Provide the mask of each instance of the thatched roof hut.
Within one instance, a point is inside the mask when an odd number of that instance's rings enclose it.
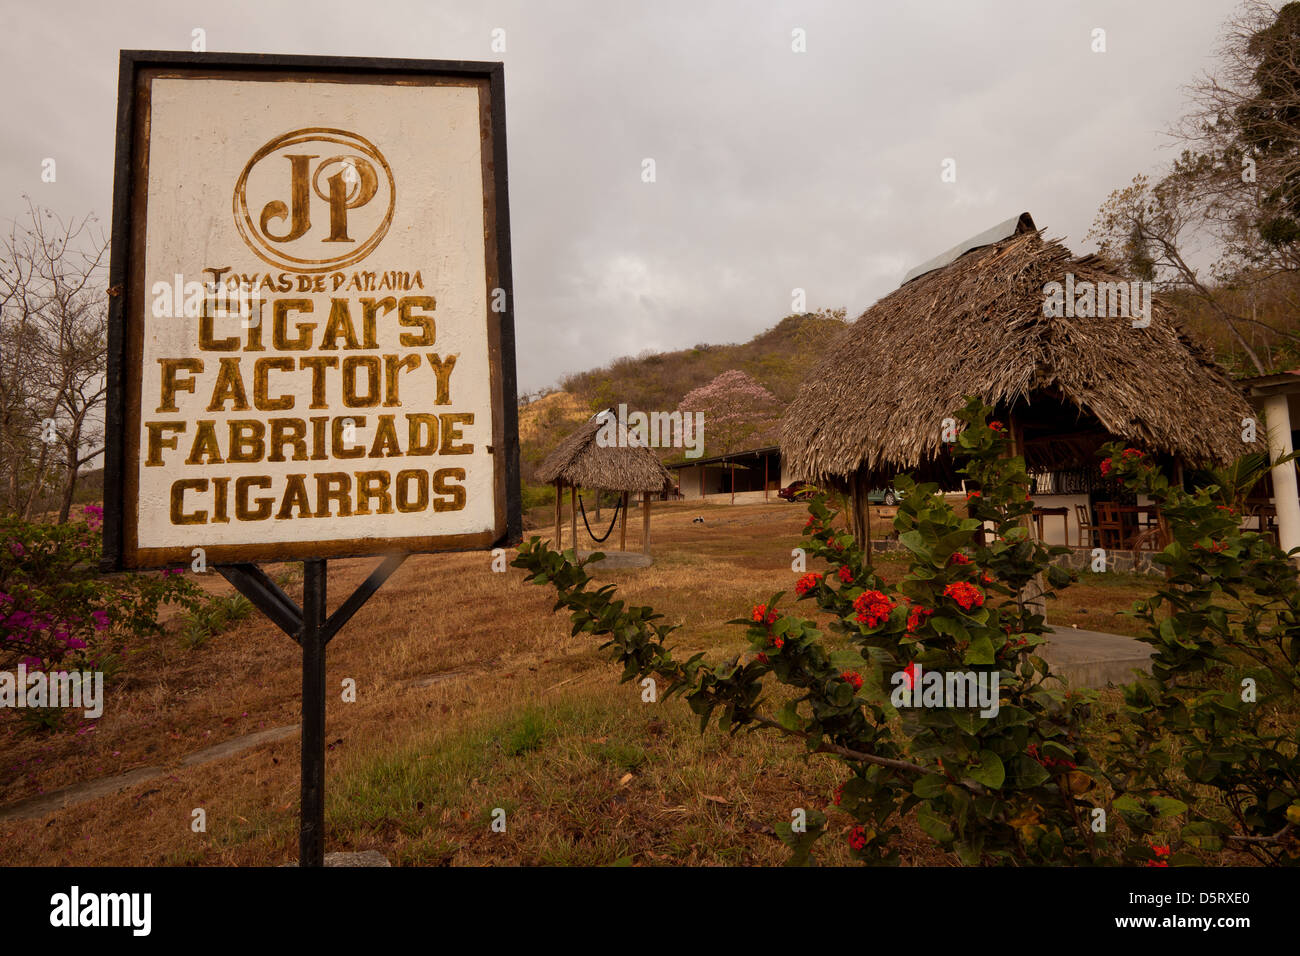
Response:
[[[556,489],[554,547],[562,545],[562,492],[565,485],[570,488],[570,542],[576,549],[578,540],[577,514],[582,510],[584,524],[597,542],[603,541],[590,526],[578,493],[579,487],[622,492],[618,506],[621,511],[619,551],[626,551],[627,515],[631,493],[642,492],[642,549],[645,555],[650,555],[650,522],[651,496],[672,487],[672,477],[653,452],[638,441],[630,441],[626,424],[620,421],[611,409],[595,416],[563,440],[538,468],[536,474],[541,481],[554,484]],[[611,535],[615,526],[612,522],[604,537]]]
[[[1027,212],[913,271],[901,287],[877,302],[829,346],[822,362],[811,372],[782,420],[781,449],[790,471],[802,479],[844,485],[855,479],[869,487],[905,470],[933,478],[952,477],[951,462],[941,436],[941,422],[974,394],[1016,421],[1030,470],[1095,466],[1097,446],[1115,438],[1194,464],[1231,460],[1242,454],[1241,423],[1252,411],[1221,367],[1182,331],[1167,304],[1154,300],[1148,328],[1134,328],[1132,317],[1045,316],[1045,285],[1074,277],[1071,285],[1128,282],[1097,256],[1076,257],[1062,244],[1044,239]]]
[[[538,479],[547,483],[561,482],[567,486],[619,491],[659,493],[672,484],[671,475],[649,448],[635,446],[629,442],[626,427],[616,420],[613,424],[618,441],[607,446],[596,439],[611,410],[593,417],[561,442],[536,470]]]

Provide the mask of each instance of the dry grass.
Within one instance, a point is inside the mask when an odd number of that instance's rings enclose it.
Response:
[[[786,857],[771,828],[797,807],[824,807],[840,772],[834,763],[764,734],[728,737],[712,729],[702,736],[684,703],[646,704],[586,637],[570,637],[565,619],[552,615],[550,592],[525,584],[522,572],[492,573],[487,553],[412,557],[330,645],[328,664],[328,847],[380,850],[396,863],[778,863]],[[257,615],[196,650],[183,650],[174,631],[135,649],[125,680],[109,689],[105,714],[84,732],[37,737],[19,735],[9,716],[0,725],[0,804],[142,766],[165,766],[169,772],[147,783],[34,820],[0,823],[5,864],[278,864],[295,858],[299,745],[294,737],[200,766],[180,767],[180,757],[221,740],[298,721],[298,648]],[[745,645],[741,631],[724,623],[793,583],[789,553],[799,542],[806,511],[777,501],[763,505],[655,504],[655,566],[645,571],[607,572],[632,602],[652,604],[680,625],[679,649],[720,657]],[[1058,607],[1073,622],[1122,631],[1125,621],[1108,614],[1145,591],[1141,584],[1117,577],[1078,586]],[[330,563],[331,608],[364,579],[373,561],[343,560]],[[908,862],[944,862],[905,821]],[[357,702],[344,704],[339,691],[344,678],[356,679]],[[508,814],[505,834],[493,832],[488,823],[497,806]],[[207,833],[190,831],[192,809],[206,809]],[[879,565],[887,577],[902,574],[903,562],[887,557]],[[629,521],[629,548],[640,548],[640,521]],[[827,860],[838,861],[842,841],[826,840]],[[203,581],[215,593],[230,590],[215,576]]]

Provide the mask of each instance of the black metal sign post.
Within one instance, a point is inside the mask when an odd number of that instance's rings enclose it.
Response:
[[[303,602],[302,609],[256,564],[218,565],[216,570],[302,648],[301,790],[300,799],[299,866],[323,866],[324,840],[326,648],[329,641],[406,559],[407,553],[389,555],[335,612],[327,617],[327,561],[322,558],[304,559]]]

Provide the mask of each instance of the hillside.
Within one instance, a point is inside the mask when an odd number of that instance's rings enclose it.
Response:
[[[596,411],[625,402],[630,410],[673,411],[685,394],[731,369],[743,370],[768,389],[782,405],[791,401],[808,370],[819,360],[829,341],[845,327],[844,309],[788,316],[745,343],[718,345],[700,344],[690,349],[620,358],[603,367],[570,375],[561,381],[561,390],[519,406],[522,475],[526,485],[534,482],[533,471],[567,434]]]

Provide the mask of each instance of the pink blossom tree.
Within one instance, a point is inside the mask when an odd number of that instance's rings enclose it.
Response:
[[[708,383],[687,393],[678,405],[680,412],[703,412],[706,455],[728,454],[749,447],[758,442],[769,442],[775,435],[781,409],[780,403],[767,389],[746,372],[733,369],[721,373]]]

